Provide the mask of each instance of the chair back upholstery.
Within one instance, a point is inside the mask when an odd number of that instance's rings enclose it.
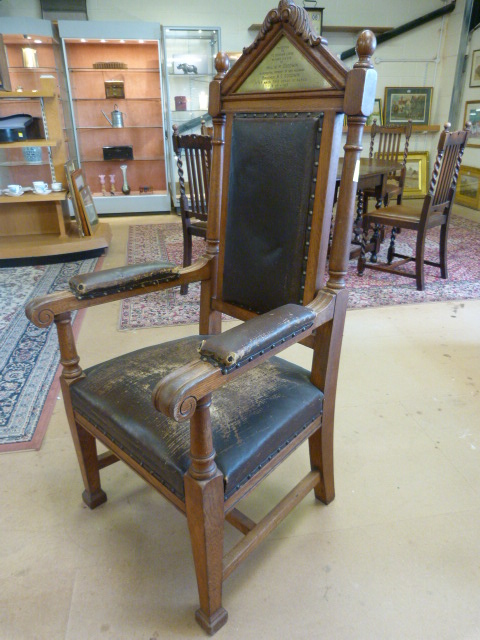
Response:
[[[207,252],[216,256],[218,267],[211,308],[244,320],[287,303],[308,304],[324,284],[329,235],[342,134],[343,118],[347,115],[348,129],[342,180],[331,255],[329,287],[342,290],[346,271],[356,189],[354,177],[366,115],[373,107],[376,74],[369,59],[375,47],[373,34],[365,31],[358,48],[360,59],[352,70],[348,70],[326,47],[326,41],[315,33],[305,11],[288,0],[281,0],[279,7],[268,14],[257,38],[228,72],[228,57],[220,53],[216,60],[217,75],[210,87],[209,112],[214,123],[212,184],[207,234]]]
[[[436,158],[429,187],[429,190],[424,203],[424,213],[439,212],[448,214],[451,208],[455,195],[459,171],[465,147],[471,128],[471,124],[467,122],[464,130],[450,132],[450,123],[446,123],[439,139]]]
[[[212,151],[212,140],[210,136],[193,134],[185,135],[178,135],[177,125],[173,125],[173,150],[177,156],[177,164],[180,192],[180,205],[186,217],[193,217],[207,221]],[[185,162],[188,181],[188,196],[186,188],[184,164]]]

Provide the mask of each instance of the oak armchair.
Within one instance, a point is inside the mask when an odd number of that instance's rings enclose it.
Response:
[[[179,268],[167,263],[121,268],[71,279],[71,290],[31,302],[26,313],[39,327],[57,323],[63,367],[62,389],[85,488],[82,498],[91,509],[107,500],[100,482],[100,470],[121,459],[187,516],[195,564],[200,604],[195,619],[211,635],[228,621],[222,602],[222,582],[300,500],[313,490],[317,499],[327,504],[334,499],[333,428],[337,376],[347,299],[345,282],[356,189],[354,179],[365,121],[373,109],[376,75],[370,60],[376,44],[372,32],[364,32],[357,42],[359,61],[349,71],[314,32],[304,9],[283,0],[269,13],[256,40],[245,52],[228,74],[228,56],[220,53],[216,59],[217,74],[210,86],[209,110],[214,122],[212,170],[205,255],[189,267]],[[200,335],[160,344],[82,370],[73,340],[70,311],[126,297],[186,284],[201,281]],[[257,524],[237,508],[239,501],[307,439],[312,468],[282,501]],[[330,254],[328,282],[324,284],[330,224],[344,113],[348,124],[342,180]],[[310,372],[276,356],[297,341],[313,349],[313,364]],[[246,535],[224,555],[223,545],[225,520]],[[221,334],[221,312],[245,321]],[[96,439],[107,445],[109,453],[97,456]],[[279,56],[287,73],[273,73]]]

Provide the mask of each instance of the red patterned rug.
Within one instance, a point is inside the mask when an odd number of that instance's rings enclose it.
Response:
[[[480,225],[459,216],[453,216],[450,229],[448,247],[449,280],[442,280],[439,276],[439,269],[425,266],[426,291],[417,292],[414,280],[367,269],[363,277],[357,277],[355,261],[351,261],[347,278],[350,308],[359,308],[427,302],[480,298]],[[200,284],[189,285],[188,295],[181,297],[178,286],[163,292],[127,299],[122,302],[119,329],[125,330],[181,324],[198,323]],[[131,264],[155,260],[166,260],[182,265],[183,251],[182,229],[180,223],[130,226],[127,250],[127,263]],[[402,253],[411,253],[415,240],[415,233],[404,229],[397,239],[397,250]],[[434,229],[426,240],[426,259],[437,259],[438,249],[438,229]],[[204,247],[204,240],[194,237],[194,256],[201,254]],[[384,241],[379,257],[379,261],[384,261],[389,241]]]

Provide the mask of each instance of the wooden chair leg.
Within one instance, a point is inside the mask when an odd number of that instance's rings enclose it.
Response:
[[[358,260],[357,267],[357,271],[358,275],[362,276],[365,270],[366,260],[366,246],[368,238],[369,222],[368,217],[364,215],[362,224],[363,226],[363,232],[361,242],[360,254]]]
[[[348,292],[344,290],[338,293],[334,319],[318,328],[316,333],[314,355],[311,378],[312,383],[319,388],[324,390],[324,399],[322,427],[309,438],[309,448],[311,468],[320,472],[320,482],[314,489],[316,498],[325,504],[329,504],[335,498],[334,473],[334,416],[336,392],[340,354],[340,340],[343,333],[348,299]]]
[[[218,471],[213,477],[205,481],[200,481],[193,478],[187,473],[184,480],[185,486],[186,510],[194,559],[199,594],[200,606],[195,615],[198,624],[211,635],[215,633],[227,622],[228,616],[227,612],[222,606],[223,554],[224,519],[224,498],[223,475]]]
[[[190,266],[192,261],[192,237],[188,230],[188,228],[184,226],[184,251],[183,266],[186,267]],[[185,296],[188,292],[188,284],[183,284],[180,289],[180,294]]]
[[[391,264],[395,255],[395,247],[396,233],[398,232],[398,228],[396,227],[392,227],[391,234],[391,238],[389,248],[387,254],[387,260],[388,264]]]
[[[446,223],[445,224],[441,226],[440,233],[440,244],[439,248],[440,254],[440,259],[441,279],[448,279],[447,254],[448,227]]]
[[[415,260],[416,282],[417,290],[422,292],[425,288],[424,275],[424,261],[425,239],[426,232],[425,229],[419,229],[417,237],[416,248]]]

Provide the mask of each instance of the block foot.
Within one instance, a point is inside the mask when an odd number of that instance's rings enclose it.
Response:
[[[200,609],[196,610],[195,617],[197,622],[209,635],[213,635],[221,628],[225,625],[228,619],[228,613],[222,606],[212,616],[208,616]]]

